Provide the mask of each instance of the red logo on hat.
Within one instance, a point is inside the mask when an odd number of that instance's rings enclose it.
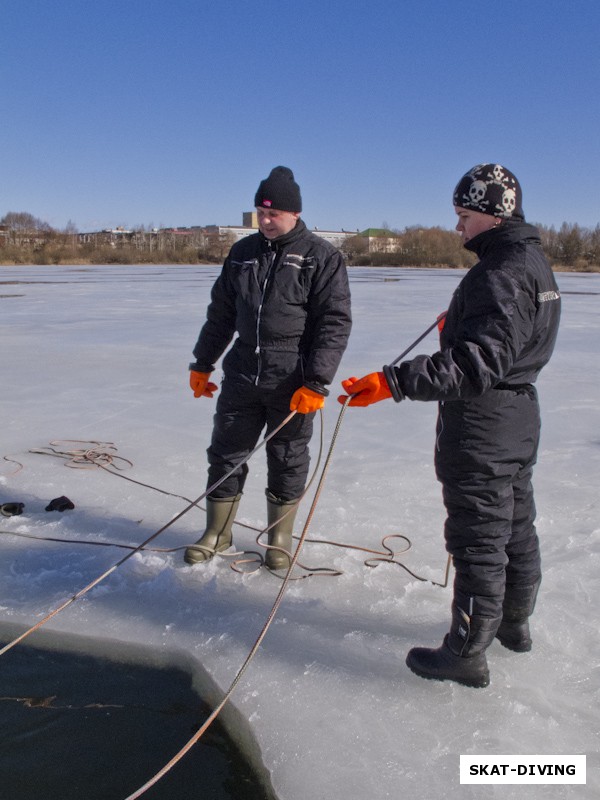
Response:
[[[264,205],[262,206],[269,207],[269,209],[272,205],[272,202],[273,201],[264,199],[262,203]]]

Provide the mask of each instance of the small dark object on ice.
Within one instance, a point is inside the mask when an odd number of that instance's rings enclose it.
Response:
[[[22,514],[24,507],[24,503],[14,502],[8,502],[0,505],[0,513],[4,516],[8,517]]]
[[[66,510],[70,510],[75,508],[74,503],[65,496],[61,496],[61,497],[53,499],[45,508],[46,511],[58,511],[62,512]]]

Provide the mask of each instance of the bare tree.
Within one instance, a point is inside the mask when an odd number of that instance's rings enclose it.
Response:
[[[26,212],[9,212],[0,220],[0,224],[7,225],[15,232],[49,232],[53,230],[49,224],[35,217],[31,214]]]

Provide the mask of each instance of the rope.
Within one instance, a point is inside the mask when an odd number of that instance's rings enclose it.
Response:
[[[31,453],[59,457],[65,459],[65,466],[73,468],[88,469],[96,467],[104,470],[110,474],[116,475],[137,485],[148,488],[163,494],[181,499],[195,506],[199,501],[193,501],[179,494],[167,491],[124,475],[122,471],[129,467],[133,467],[133,462],[107,451],[116,451],[117,447],[113,443],[105,442],[74,440],[56,440],[50,442],[48,447],[28,450]],[[70,443],[83,444],[92,444],[96,447],[68,450],[60,450],[56,448]],[[112,468],[120,471],[115,473]]]
[[[23,470],[23,464],[10,456],[3,456],[3,460],[4,460],[11,463],[15,463],[17,466],[12,472],[7,473],[8,475],[12,475],[17,474],[22,468]]]
[[[412,546],[410,539],[402,534],[387,534],[381,541],[383,551],[327,539],[305,538],[304,543],[320,544],[372,554],[374,557],[363,561],[364,565],[371,568],[383,563],[395,564],[403,569],[416,580],[431,583],[442,588],[447,588],[450,560],[449,558],[445,573],[445,581],[441,583],[418,575],[395,557],[408,552]],[[98,541],[34,535],[21,532],[0,529],[0,534],[40,541],[44,541],[74,545],[102,547],[111,547],[134,551],[165,554],[175,553],[187,549],[188,544],[167,548],[138,546],[114,542]],[[258,563],[260,568],[265,561],[257,551],[240,552],[215,554],[225,559],[236,558],[230,565],[233,570],[240,574],[248,574],[248,570],[242,569],[238,566],[247,563]],[[296,566],[306,570],[308,574],[291,578],[294,580],[299,580],[314,576],[342,576],[344,571],[326,567],[308,567],[297,561]],[[394,551],[385,544],[390,539],[401,539],[407,544],[403,549]],[[237,558],[238,556],[251,554],[258,556],[259,560]],[[237,522],[234,524],[257,531],[255,527]],[[259,531],[259,538],[269,529],[265,528]],[[299,536],[293,535],[292,539],[299,540]],[[282,577],[274,573],[270,573],[276,577]]]
[[[20,703],[24,708],[35,709],[62,710],[60,711],[73,710],[79,711],[86,710],[123,709],[140,710],[164,717],[169,716],[176,716],[187,710],[186,706],[180,707],[153,707],[145,702],[143,705],[133,704],[123,704],[109,703],[97,701],[78,706],[73,704],[61,705],[56,705],[57,695],[46,696],[48,697],[34,696],[0,696],[0,703]]]
[[[29,450],[30,453],[53,455],[68,459],[65,466],[73,468],[80,468],[89,469],[95,466],[103,467],[110,466],[121,470],[127,467],[133,467],[133,463],[127,459],[113,454],[111,450],[116,452],[117,448],[112,442],[86,442],[79,440],[57,440],[49,442],[49,447]],[[68,443],[92,444],[96,447],[89,448],[59,451],[55,448]],[[119,466],[117,462],[123,462],[125,466]]]
[[[111,474],[162,494],[180,499],[202,511],[204,507],[184,496],[132,478],[123,474],[122,470],[133,466],[133,461],[116,455],[117,447],[111,442],[76,440],[53,440],[47,447],[31,449],[30,453],[46,455],[62,458],[66,461],[65,466],[76,468],[100,468]],[[344,543],[330,539],[306,538],[305,542],[364,552],[373,556],[363,562],[365,566],[373,568],[382,563],[393,563],[405,570],[414,579],[444,588],[447,586],[450,563],[448,559],[443,583],[419,576],[396,558],[408,552],[412,546],[410,538],[403,534],[388,534],[382,538],[380,550]],[[138,546],[112,542],[103,542],[36,535],[0,529],[3,534],[35,540],[101,547],[113,547],[128,550],[167,554],[186,550],[189,544],[167,548]],[[239,574],[252,574],[246,565],[256,564],[254,571],[259,571],[265,561],[260,552],[253,551],[213,554],[230,561],[230,568]],[[291,579],[300,580],[312,577],[338,577],[344,574],[342,570],[325,567],[313,567],[300,562],[295,565],[307,573]],[[317,474],[323,454],[323,417],[321,412],[320,443],[315,468],[298,502],[302,500],[308,492]],[[269,549],[269,545],[262,544],[259,539],[278,522],[261,529],[235,520],[235,525],[257,532],[256,543],[262,550]],[[406,543],[402,549],[393,551],[385,542],[396,538]],[[65,449],[69,444],[87,445],[83,448]],[[274,577],[281,579],[281,575],[271,572]],[[299,536],[293,535],[293,539],[298,540]],[[120,471],[114,473],[113,466]],[[248,558],[249,554],[257,558]],[[125,466],[118,466],[116,461]]]

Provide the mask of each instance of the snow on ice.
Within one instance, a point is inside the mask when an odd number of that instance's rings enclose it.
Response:
[[[488,651],[492,685],[483,691],[419,679],[404,666],[405,652],[414,645],[439,645],[449,621],[450,589],[419,581],[396,564],[364,565],[369,553],[308,541],[299,558],[306,565],[340,570],[338,578],[320,575],[291,583],[268,634],[230,701],[247,722],[280,800],[392,798],[592,798],[600,791],[598,764],[600,662],[598,614],[600,559],[599,470],[600,444],[600,274],[558,274],[564,316],[555,355],[538,382],[544,424],[535,484],[545,574],[533,623],[534,649],[530,654],[513,654],[496,643]],[[139,545],[203,493],[214,400],[192,398],[186,370],[217,272],[217,267],[158,266],[26,267],[0,269],[0,329],[2,334],[1,455],[13,459],[0,462],[0,502],[24,502],[24,514],[0,519],[2,635],[6,641],[32,625],[121,559],[127,550],[81,545],[73,540]],[[182,662],[225,692],[262,629],[281,582],[264,570],[242,573],[230,569],[231,559],[218,558],[205,566],[185,566],[181,550],[203,531],[204,513],[192,508],[141,551],[26,641],[49,646],[75,634],[82,648],[109,655],[126,643],[138,648],[140,661],[153,652],[161,663]],[[381,551],[382,537],[397,533],[410,537],[412,548],[398,557],[415,575],[443,583],[447,557],[442,544],[443,506],[433,470],[435,404],[407,402],[346,411],[322,491],[307,536]],[[354,268],[350,269],[355,325],[338,379],[375,370],[395,359],[446,307],[462,271]],[[587,786],[459,785],[459,754],[587,754]],[[234,537],[238,551],[259,551],[255,538],[266,524],[264,450],[254,455]],[[113,442],[123,470],[69,469],[63,459],[30,451],[64,440]],[[339,415],[337,378],[323,414],[325,452]],[[76,504],[73,511],[45,513],[49,501],[64,494]],[[308,493],[298,514],[297,533],[301,533],[314,494]],[[432,332],[414,352],[433,352],[437,338]],[[45,541],[12,534],[68,539],[71,543]],[[316,467],[319,424],[310,450]]]

